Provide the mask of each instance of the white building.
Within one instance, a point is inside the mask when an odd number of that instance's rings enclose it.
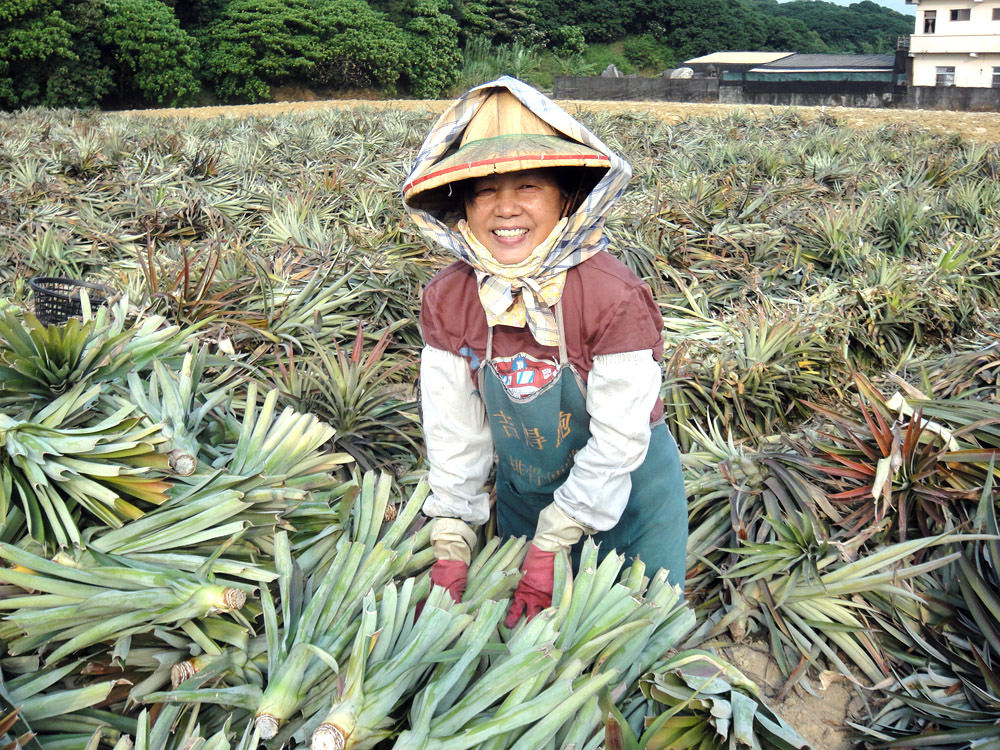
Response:
[[[1000,0],[907,0],[908,4],[917,4],[915,31],[910,40],[909,53],[912,60],[912,86],[1000,87]]]

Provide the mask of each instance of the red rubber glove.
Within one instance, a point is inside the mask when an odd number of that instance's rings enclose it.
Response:
[[[544,552],[531,543],[522,567],[524,574],[515,592],[512,604],[505,622],[506,627],[514,627],[523,613],[529,621],[541,611],[551,605],[554,581],[554,566],[555,552]]]
[[[436,560],[431,569],[430,576],[432,584],[446,588],[454,601],[459,603],[466,588],[468,565],[462,561],[454,560]],[[418,602],[415,609],[415,618],[419,619],[426,603],[426,599]]]
[[[432,584],[446,588],[455,602],[460,603],[467,584],[468,564],[459,560],[436,560],[431,569],[430,576]]]

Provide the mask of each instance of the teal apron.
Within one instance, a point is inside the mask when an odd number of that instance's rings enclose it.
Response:
[[[568,359],[564,342],[561,305],[554,307],[560,335],[558,372],[538,391],[522,398],[514,397],[504,384],[492,358],[493,328],[489,328],[485,358],[479,371],[479,387],[485,404],[498,459],[496,482],[497,532],[503,537],[534,536],[539,512],[553,502],[553,492],[565,481],[573,465],[575,454],[584,447],[590,436],[584,384]],[[688,528],[687,506],[678,448],[662,420],[652,427],[649,449],[642,465],[631,473],[631,494],[619,524],[592,537],[600,546],[601,558],[613,549],[631,559],[638,556],[645,564],[648,576],[661,567],[670,571],[669,582],[683,586]],[[583,540],[570,551],[575,571]]]

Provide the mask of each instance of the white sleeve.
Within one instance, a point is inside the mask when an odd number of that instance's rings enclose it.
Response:
[[[648,450],[651,433],[649,419],[661,386],[661,370],[650,349],[619,354],[595,356],[588,379],[586,405],[590,420],[591,437],[575,457],[573,466],[565,482],[554,492],[554,503],[566,514],[580,523],[597,531],[605,531],[615,526],[623,513],[631,491],[631,473],[642,464]]]
[[[423,429],[429,465],[428,480],[432,494],[424,501],[423,510],[426,516],[457,518],[474,525],[484,524],[489,518],[489,497],[482,489],[493,463],[493,444],[484,404],[474,385],[468,361],[458,355],[426,345],[421,354],[420,385]]]

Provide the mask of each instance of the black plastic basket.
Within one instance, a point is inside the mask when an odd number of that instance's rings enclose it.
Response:
[[[69,317],[82,316],[82,308],[80,290],[86,289],[91,306],[96,307],[105,303],[114,295],[114,290],[104,285],[61,277],[34,277],[29,280],[29,286],[34,294],[35,315],[43,325],[64,324]]]

